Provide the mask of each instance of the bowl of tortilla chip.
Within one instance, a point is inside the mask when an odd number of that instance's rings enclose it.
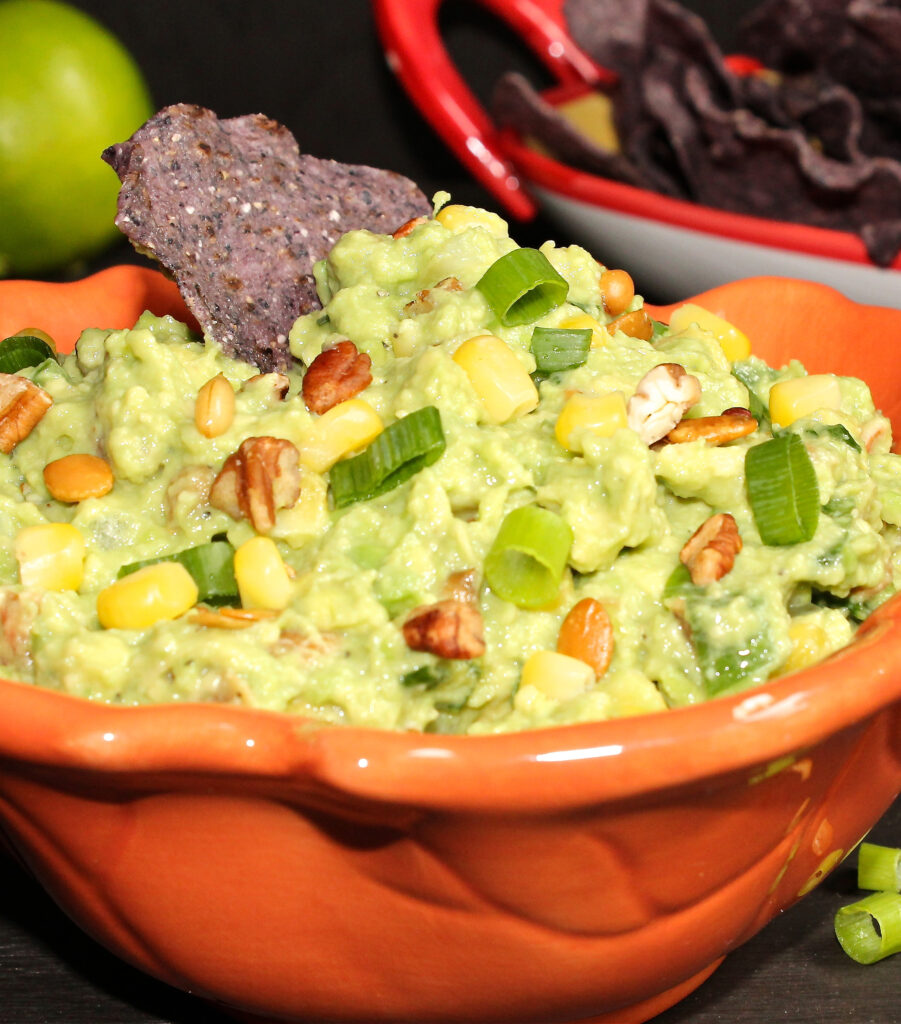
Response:
[[[526,221],[542,209],[607,265],[628,265],[662,302],[743,277],[772,273],[821,281],[862,302],[901,307],[901,143],[901,83],[896,70],[901,46],[901,12],[877,0],[820,11],[808,3],[765,0],[741,23],[742,56],[724,56],[702,20],[673,0],[481,0],[481,5],[511,27],[544,64],[557,85],[541,91],[516,72],[502,75],[487,109],[478,102],[448,55],[437,19],[442,0],[375,0],[377,21],[389,64],[423,114],[469,170],[513,216]]]
[[[870,616],[850,646],[821,663],[745,692],[666,713],[483,737],[417,733],[317,724],[303,717],[218,703],[117,706],[0,679],[0,836],[15,855],[82,928],[127,961],[248,1021],[505,1023],[591,1020],[597,1024],[636,1024],[648,1020],[700,985],[725,956],[818,884],[863,837],[901,790],[901,603],[895,597]],[[889,340],[901,333],[901,311],[857,305],[822,285],[769,277],[730,284],[696,298],[755,337],[755,350],[772,361],[791,353],[813,369],[864,376],[897,432],[901,427],[901,368]],[[143,312],[188,316],[176,286],[148,268],[117,267],[73,284],[0,281],[0,333],[36,321],[68,347],[84,325],[127,326]],[[21,626],[5,613],[0,643],[11,644]]]

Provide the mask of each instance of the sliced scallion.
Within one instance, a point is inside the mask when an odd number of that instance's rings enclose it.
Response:
[[[487,583],[498,596],[522,608],[538,608],[551,602],[557,595],[573,540],[572,530],[562,517],[537,505],[528,505],[515,509],[507,514],[485,559],[484,572]]]
[[[57,355],[54,349],[44,339],[31,335],[16,335],[5,338],[0,344],[0,373],[14,374],[26,368],[36,366],[50,359],[57,360]]]
[[[533,248],[517,248],[501,257],[490,266],[476,285],[501,323],[508,327],[532,323],[561,304],[567,297],[569,284],[556,270],[544,254]]]
[[[360,501],[368,500],[390,491],[439,458],[445,449],[446,444],[438,408],[426,405],[390,425],[359,454],[335,464],[330,471],[330,482],[335,508],[341,508]]]
[[[535,327],[532,334],[530,347],[536,361],[536,369],[538,373],[547,374],[572,369],[585,364],[590,347],[592,336],[592,329],[572,329]]]
[[[746,483],[752,512],[763,543],[769,545],[789,545],[809,540],[815,533],[819,517],[820,503],[816,474],[809,456],[799,436],[792,433],[784,433],[773,439],[747,449],[745,460]]]
[[[865,890],[901,892],[901,849],[864,842],[860,846],[858,856],[858,887]]]
[[[841,907],[834,918],[835,934],[844,951],[854,960],[863,964],[871,964],[901,951],[901,894],[894,892],[874,892],[856,903]]]
[[[166,561],[177,561],[186,568],[198,586],[198,601],[212,605],[233,603],[239,596],[237,584],[234,573],[234,548],[228,541],[214,540],[207,543],[166,556],[144,560],[124,565],[118,570],[119,579],[146,566]]]

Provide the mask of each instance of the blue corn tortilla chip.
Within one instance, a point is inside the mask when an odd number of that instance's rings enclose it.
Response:
[[[206,108],[182,103],[162,109],[124,142],[110,147],[102,154],[121,179],[116,223],[137,249],[154,259],[175,280],[186,303],[207,336],[217,341],[226,352],[270,371],[287,367],[292,359],[286,338],[297,316],[320,307],[312,269],[345,231],[360,228],[390,233],[413,217],[430,214],[432,205],[412,182],[396,173],[301,155],[293,135],[279,123],[258,114],[222,120]]]
[[[736,75],[702,20],[674,0],[565,0],[563,11],[573,40],[595,60],[618,76],[610,90],[622,152],[602,165],[594,152],[563,127],[520,82],[515,86],[522,122],[517,127],[509,82],[500,107],[505,122],[535,137],[562,160],[626,182],[725,210],[858,233],[874,263],[884,267],[894,262],[901,244],[901,9],[896,0],[766,0],[743,22],[743,49],[766,65],[759,73]]]

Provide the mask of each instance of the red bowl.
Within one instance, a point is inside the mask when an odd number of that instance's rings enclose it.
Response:
[[[637,1024],[663,1010],[699,984],[725,956],[819,882],[864,835],[901,790],[901,599],[893,599],[865,622],[852,645],[824,663],[737,696],[662,714],[491,737],[444,737],[317,725],[298,717],[215,705],[115,708],[0,679],[0,830],[10,847],[81,927],[125,959],[173,985],[259,1020],[349,1022],[541,1022],[574,1020]],[[756,352],[777,363],[796,355],[812,369],[852,373],[872,380],[875,399],[901,428],[901,368],[891,341],[901,333],[901,311],[857,306],[826,287],[767,277],[730,284],[698,299],[749,333]],[[128,325],[148,304],[156,313],[184,314],[176,289],[150,271],[123,266],[71,285],[0,282],[0,336],[33,324],[71,342],[81,325]]]
[[[730,281],[763,274],[804,278],[828,284],[857,301],[901,308],[901,254],[888,269],[874,266],[860,238],[853,233],[734,213],[656,193],[579,170],[537,151],[513,131],[499,129],[479,103],[452,62],[440,34],[438,10],[450,0],[373,0],[379,31],[390,66],[422,113],[461,161],[512,216],[526,221],[541,207],[563,227],[566,238],[580,241],[607,266],[625,266],[658,295],[676,298]],[[551,72],[561,86],[548,91],[544,98],[556,105],[610,77],[569,39],[563,15],[563,0],[477,0],[483,7],[505,21]]]

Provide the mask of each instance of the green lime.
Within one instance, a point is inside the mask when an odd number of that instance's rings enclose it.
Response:
[[[118,40],[95,20],[59,0],[0,0],[0,275],[31,275],[63,267],[101,251],[118,235],[113,223],[119,183],[114,171],[100,158],[105,147],[128,138],[152,113],[151,98],[138,65]]]

